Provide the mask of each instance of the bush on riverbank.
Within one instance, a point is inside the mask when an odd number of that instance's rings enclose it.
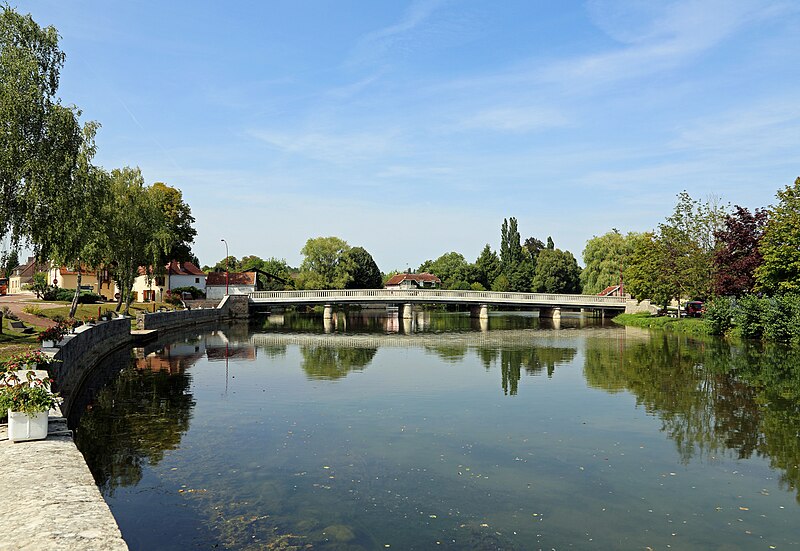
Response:
[[[793,294],[771,297],[760,297],[753,295],[746,295],[740,298],[718,297],[707,306],[706,318],[711,334],[721,335],[728,334],[737,334],[746,339],[760,339],[773,342],[800,344],[800,295]]]

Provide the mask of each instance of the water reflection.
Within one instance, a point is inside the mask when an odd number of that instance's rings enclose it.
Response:
[[[303,359],[302,368],[310,379],[335,380],[346,376],[353,371],[360,371],[367,367],[377,352],[377,348],[354,348],[319,346],[301,346],[300,351]]]
[[[783,347],[746,344],[732,346],[721,340],[700,342],[665,334],[655,334],[649,339],[627,339],[621,335],[616,339],[587,339],[584,374],[589,385],[611,392],[628,391],[636,397],[637,404],[661,419],[662,429],[675,444],[682,462],[688,463],[694,459],[712,460],[724,453],[741,460],[757,456],[770,458],[771,467],[781,470],[781,483],[786,489],[797,491],[800,480],[800,439],[797,434],[800,423],[800,351]]]

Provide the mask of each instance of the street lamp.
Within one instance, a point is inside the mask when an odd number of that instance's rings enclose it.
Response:
[[[226,295],[230,294],[229,293],[229,279],[228,258],[229,260],[228,246],[227,242],[224,238],[220,240],[225,243],[226,253],[225,262],[226,260]]]

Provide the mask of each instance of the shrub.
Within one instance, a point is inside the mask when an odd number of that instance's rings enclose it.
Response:
[[[734,317],[736,312],[737,306],[736,300],[728,297],[717,297],[710,303],[706,307],[704,319],[709,328],[710,333],[716,335],[722,335],[732,328],[734,323]]]
[[[27,306],[23,307],[23,312],[33,315],[42,317],[43,315],[42,309],[39,306],[33,305],[25,305]]]
[[[768,299],[763,299],[753,295],[745,295],[739,300],[737,308],[735,312],[735,324],[739,327],[742,338],[759,339],[763,336],[764,330],[763,319],[762,315],[766,307],[766,303]]]
[[[51,301],[55,301],[72,302],[75,293],[74,289],[51,287],[44,294],[44,300]],[[78,303],[93,303],[102,300],[102,297],[96,293],[83,291],[78,298]]]
[[[205,293],[201,290],[193,286],[186,286],[173,289],[167,293],[181,297],[183,293],[189,293],[192,295],[192,299],[196,300],[199,299],[205,299],[206,297]]]

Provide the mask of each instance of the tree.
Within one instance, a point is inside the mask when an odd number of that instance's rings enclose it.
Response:
[[[43,272],[36,272],[32,277],[32,281],[26,286],[29,290],[33,291],[38,299],[42,299],[45,293],[50,287],[49,283],[47,280],[47,274]]]
[[[502,271],[507,275],[516,270],[519,263],[523,261],[522,247],[520,241],[520,235],[517,226],[517,219],[511,216],[508,220],[504,219],[501,228],[500,262]]]
[[[630,233],[626,236],[621,234],[618,230],[614,229],[601,236],[595,236],[587,241],[583,254],[585,266],[581,273],[582,291],[587,294],[596,294],[610,286],[619,284],[623,268],[628,265],[628,260],[631,254],[635,234]]]
[[[351,280],[354,266],[353,261],[347,253],[350,249],[349,245],[343,240],[337,237],[320,237],[309,239],[301,251],[305,258],[301,265],[297,280],[297,286],[301,289],[345,289]]]
[[[471,282],[476,280],[472,273],[472,269],[462,254],[455,252],[448,252],[433,261],[429,260],[423,263],[419,268],[419,272],[427,272],[437,276],[441,279],[443,288],[448,289],[463,288],[465,281],[468,287]]]
[[[353,264],[353,269],[351,273],[351,280],[348,284],[347,288],[352,289],[377,289],[382,287],[382,278],[381,273],[378,267],[370,253],[362,247],[355,247],[349,250],[348,254]]]
[[[756,289],[769,293],[800,292],[800,176],[793,184],[777,192],[778,204],[769,208],[768,217],[760,243],[759,250],[763,258],[763,263],[755,269]]]
[[[662,304],[666,307],[673,295],[673,288],[671,282],[668,278],[667,269],[665,264],[666,252],[661,242],[652,231],[634,236],[631,246],[631,256],[624,272],[626,291],[638,300],[650,299],[657,304]]]
[[[723,229],[718,232],[716,237],[719,244],[713,255],[714,275],[714,293],[718,296],[740,296],[751,291],[755,284],[755,270],[764,261],[758,248],[767,218],[767,211],[758,208],[753,214],[746,208],[736,206],[733,213],[726,217]]]
[[[161,182],[156,182],[151,186],[151,190],[164,214],[174,236],[174,243],[163,256],[160,265],[164,265],[173,259],[182,262],[192,262],[196,260],[192,252],[191,247],[197,232],[192,225],[196,220],[191,213],[191,208],[183,199],[182,192],[178,189],[167,185]]]
[[[476,282],[481,284],[486,289],[491,288],[492,284],[500,273],[500,262],[496,253],[490,249],[489,244],[486,244],[475,263]]]
[[[0,15],[0,117],[3,129],[0,133],[0,238],[10,234],[13,247],[23,239],[30,239],[37,254],[49,244],[41,241],[42,235],[32,236],[31,232],[41,227],[41,215],[54,211],[53,203],[69,188],[70,179],[77,162],[83,139],[76,109],[62,106],[56,96],[60,73],[66,55],[58,48],[58,34],[54,27],[41,28],[31,17],[18,14],[11,7],[3,6]]]
[[[574,257],[569,251],[562,251],[558,249],[544,249],[539,254],[532,283],[533,291],[551,293],[580,293],[580,270]]]
[[[549,250],[554,250],[555,248],[554,242],[551,236],[548,236],[547,241],[546,249]]]
[[[165,215],[162,206],[160,194],[145,186],[141,171],[137,168],[114,169],[111,174],[111,192],[112,200],[106,204],[104,210],[105,250],[114,279],[120,291],[120,295],[117,312],[124,303],[126,314],[133,299],[132,289],[134,281],[139,274],[139,267],[145,267],[145,277],[150,279],[164,268],[160,263],[164,255],[179,239],[173,232],[174,228]]]
[[[9,278],[14,270],[19,266],[18,254],[16,250],[12,250],[9,252],[4,252],[0,260],[0,270],[5,278]]]

